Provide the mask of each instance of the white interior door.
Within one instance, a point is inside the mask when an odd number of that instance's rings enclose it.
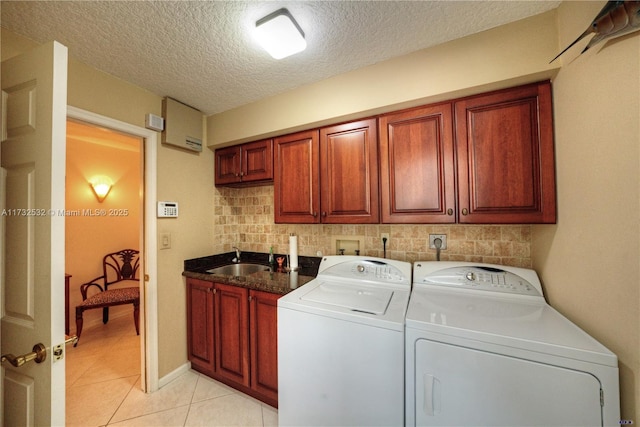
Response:
[[[65,370],[64,359],[54,360],[53,347],[64,343],[64,280],[65,252],[64,215],[67,73],[67,48],[54,41],[24,54],[2,62],[2,131],[0,159],[1,166],[2,212],[2,242],[0,246],[1,326],[0,338],[2,355],[20,356],[30,352],[36,343],[42,343],[46,350],[46,359],[40,363],[32,361],[16,368],[6,361],[2,363],[3,421],[6,426],[65,425]]]

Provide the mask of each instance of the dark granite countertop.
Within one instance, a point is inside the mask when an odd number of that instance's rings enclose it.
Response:
[[[235,257],[235,252],[221,254],[192,259],[184,261],[184,267],[183,276],[203,280],[231,285],[279,294],[285,294],[307,283],[316,277],[321,259],[320,257],[311,257],[299,256],[299,270],[292,273],[274,271],[274,267],[267,271],[261,271],[243,276],[236,276],[206,273],[208,270],[222,266],[232,264]],[[241,263],[261,264],[269,267],[268,260],[268,253],[242,252],[241,257]],[[273,254],[276,258],[282,256],[287,257],[281,254]]]

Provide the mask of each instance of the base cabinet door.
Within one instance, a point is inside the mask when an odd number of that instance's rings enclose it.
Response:
[[[216,369],[217,375],[227,378],[245,386],[249,386],[249,358],[248,335],[248,289],[216,283],[215,287],[216,313],[215,319]]]
[[[250,294],[250,315],[251,367],[251,388],[257,392],[277,402],[278,389],[277,354],[277,301],[280,295],[252,290]]]
[[[214,322],[214,283],[191,278],[186,279],[187,289],[187,336],[188,358],[191,363],[192,368],[207,375],[212,375],[215,370]]]

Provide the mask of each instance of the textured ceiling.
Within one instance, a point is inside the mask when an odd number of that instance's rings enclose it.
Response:
[[[220,112],[339,74],[547,11],[558,6],[559,1],[193,1],[12,1],[3,0],[0,5],[0,25],[40,43],[56,40],[67,46],[71,56],[87,64],[144,88],[160,96],[170,96],[209,114]],[[287,7],[305,33],[308,45],[304,52],[279,61],[273,59],[259,47],[250,34],[256,20],[281,7]]]

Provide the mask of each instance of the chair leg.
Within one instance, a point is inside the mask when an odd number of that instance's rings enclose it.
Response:
[[[109,318],[109,308],[107,307],[103,307],[103,324],[105,324],[108,322]]]
[[[137,335],[139,335],[139,300],[136,301],[135,300],[133,304],[134,308],[134,322],[136,330]]]
[[[76,307],[76,333],[77,339],[75,343],[74,342],[74,347],[77,347],[82,331],[83,325],[83,311],[81,307]]]

